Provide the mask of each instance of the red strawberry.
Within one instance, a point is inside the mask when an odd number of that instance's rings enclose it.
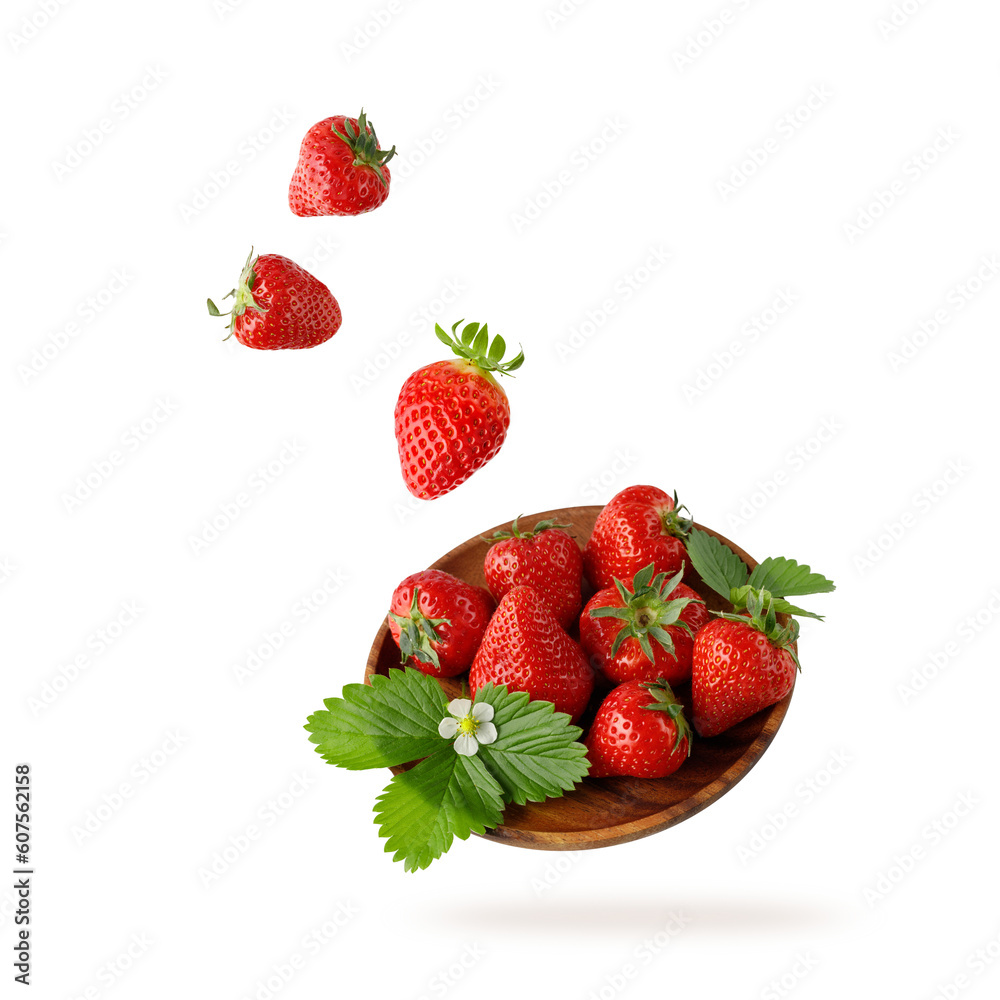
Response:
[[[615,579],[631,580],[642,568],[652,562],[656,573],[663,572],[671,576],[679,570],[685,558],[684,540],[693,522],[681,514],[687,509],[678,505],[676,494],[672,497],[658,488],[649,486],[631,486],[620,492],[607,504],[598,516],[592,535],[584,550],[585,572],[592,585],[598,589],[613,586]]]
[[[580,611],[583,568],[581,552],[575,540],[561,529],[569,525],[561,526],[550,520],[539,521],[531,532],[519,530],[516,517],[509,531],[497,531],[490,540],[496,540],[487,552],[484,567],[487,584],[492,595],[498,601],[515,585],[527,585],[539,592],[562,626],[568,629]]]
[[[699,735],[707,737],[717,735],[785,697],[794,685],[798,661],[792,647],[798,635],[798,624],[794,619],[784,628],[778,626],[772,600],[769,594],[763,598],[754,590],[747,595],[747,614],[722,614],[698,631],[694,645],[692,687],[694,726]]]
[[[468,669],[479,646],[494,608],[494,602],[488,592],[441,570],[425,570],[411,575],[401,582],[393,593],[389,615],[389,628],[401,652],[402,662],[437,677],[452,677]]]
[[[395,153],[395,147],[387,151],[381,151],[374,129],[362,111],[357,119],[341,116],[333,116],[317,123],[306,133],[300,148],[299,159],[290,183],[288,197],[291,212],[299,216],[354,216],[370,211],[382,204],[388,196],[391,176],[386,164]]]
[[[681,705],[676,699],[668,683],[661,678],[655,681],[630,680],[615,687],[606,697],[598,710],[585,740],[591,765],[590,777],[627,776],[646,778],[661,778],[673,773],[681,766],[690,753],[691,733]]]
[[[450,347],[459,358],[435,362],[412,373],[403,384],[395,408],[395,431],[403,477],[409,492],[422,499],[432,499],[450,492],[495,456],[505,440],[510,418],[509,402],[505,393],[490,372],[507,374],[520,367],[524,360],[523,351],[508,363],[501,362],[506,346],[502,337],[496,336],[490,345],[487,325],[471,323],[464,327],[460,338],[450,337],[439,325],[435,328],[438,338]],[[451,327],[454,335],[458,325]]]
[[[651,564],[635,575],[632,591],[616,579],[616,586],[601,590],[589,600],[580,619],[580,642],[594,665],[615,682],[664,679],[671,685],[687,681],[691,676],[694,635],[709,619],[709,612],[699,595],[681,582],[684,567],[668,581],[664,572],[654,576]]]
[[[576,720],[585,709],[593,688],[593,673],[581,648],[562,628],[538,591],[526,586],[514,586],[501,600],[490,622],[470,670],[469,687],[473,695],[486,682],[507,686],[510,691],[525,691],[532,698],[552,701],[557,712],[565,712]]]
[[[230,315],[229,334],[248,347],[267,350],[308,348],[319,345],[332,337],[341,326],[342,316],[338,302],[322,282],[300,266],[284,256],[271,254],[254,257],[252,250],[240,276],[239,286],[224,297],[234,296],[234,304],[230,313],[222,313],[211,299],[207,300],[209,314],[213,316]]]

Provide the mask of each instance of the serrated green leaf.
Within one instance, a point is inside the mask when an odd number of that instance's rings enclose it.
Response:
[[[788,597],[835,591],[835,584],[821,574],[811,572],[809,565],[799,565],[796,560],[783,557],[768,557],[758,564],[747,582],[755,588],[769,591],[776,596]]]
[[[342,697],[325,699],[326,711],[319,711],[310,716],[305,727],[310,733],[309,739],[327,762],[350,769],[360,769],[398,765],[430,755],[442,747],[442,738],[436,729],[446,713],[446,699],[436,679],[414,668],[392,670],[388,676],[373,674],[370,685],[349,684],[344,687]]]
[[[686,542],[687,551],[693,566],[706,584],[729,601],[731,589],[745,585],[750,572],[739,556],[716,538],[697,528],[692,528]]]
[[[504,799],[519,804],[561,795],[575,786],[589,771],[585,745],[577,741],[582,732],[565,713],[556,713],[551,702],[530,699],[525,692],[508,692],[506,687],[486,684],[477,691],[476,702],[488,702],[495,708],[493,721],[499,736],[494,743],[480,746],[477,754],[503,790]]]
[[[395,776],[376,801],[375,812],[380,835],[387,839],[385,850],[393,853],[393,861],[402,860],[406,871],[423,869],[449,849],[455,837],[466,839],[474,832],[479,834],[502,821],[503,803],[500,787],[477,756],[467,757],[458,754],[450,744],[410,769]]]

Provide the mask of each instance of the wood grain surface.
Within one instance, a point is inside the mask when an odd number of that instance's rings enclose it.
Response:
[[[709,806],[747,774],[773,739],[785,715],[792,694],[717,737],[695,740],[691,756],[674,775],[659,779],[618,778],[586,779],[573,791],[560,798],[519,806],[510,804],[505,811],[503,825],[486,832],[486,839],[521,847],[546,850],[589,849],[627,842],[664,830]],[[483,563],[489,544],[475,535],[432,564],[475,585],[485,586]],[[583,547],[591,532],[601,506],[580,506],[520,517],[520,524],[528,527],[546,517],[571,526],[568,531]],[[383,674],[400,665],[400,655],[385,622],[372,644],[365,673],[366,680],[373,672]],[[722,610],[727,603],[705,585],[691,568],[684,578],[706,601],[710,609]],[[599,683],[581,724],[585,729],[610,685]],[[757,563],[736,545],[713,530],[698,525],[730,547],[752,569]],[[449,698],[460,696],[463,676],[439,681]],[[690,684],[677,687],[677,696],[690,707]],[[511,522],[482,531],[484,537]]]

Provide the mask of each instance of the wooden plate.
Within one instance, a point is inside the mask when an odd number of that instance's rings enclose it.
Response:
[[[659,779],[616,778],[586,779],[575,789],[561,798],[521,806],[509,805],[505,811],[503,825],[486,832],[486,839],[521,847],[546,850],[590,849],[623,843],[659,832],[699,812],[729,790],[753,767],[773,739],[785,715],[792,694],[717,737],[695,740],[692,755],[674,775]],[[445,570],[473,584],[485,586],[483,563],[489,544],[476,535],[435,562],[432,568]],[[572,526],[568,531],[583,546],[590,535],[601,506],[586,506],[561,509],[521,517],[521,523],[529,527],[545,517]],[[400,663],[399,652],[384,622],[372,645],[365,673],[366,680],[374,672],[385,674]],[[709,608],[719,610],[726,606],[722,598],[706,587],[692,569],[684,578],[706,601]],[[708,528],[702,528],[730,547],[752,570],[757,563],[734,543]],[[449,698],[458,697],[463,676],[439,681]],[[580,725],[587,726],[608,685],[598,688]],[[677,691],[682,700],[688,699],[687,685]],[[481,532],[486,537],[496,529]]]

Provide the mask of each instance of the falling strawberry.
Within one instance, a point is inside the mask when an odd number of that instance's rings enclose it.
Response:
[[[672,774],[683,764],[691,750],[691,732],[682,707],[675,697],[670,686],[662,677],[654,681],[629,680],[615,687],[605,698],[598,710],[585,740],[591,765],[590,777],[629,776],[644,778],[661,778]]]
[[[395,408],[395,429],[402,474],[408,490],[419,499],[432,499],[450,492],[492,459],[505,441],[511,415],[507,396],[491,373],[508,374],[519,368],[525,359],[522,351],[508,363],[502,361],[507,346],[498,334],[490,343],[487,324],[467,323],[459,337],[456,332],[460,322],[453,325],[451,337],[438,325],[434,332],[459,358],[439,361],[418,369],[404,381]]]
[[[575,540],[563,530],[567,525],[559,525],[551,520],[538,521],[531,531],[521,530],[515,517],[509,531],[496,531],[490,540],[495,542],[486,553],[484,568],[487,584],[492,595],[498,601],[515,585],[527,585],[539,592],[563,627],[568,629],[575,620],[580,610],[583,567],[581,551]]]
[[[598,516],[592,535],[584,550],[585,572],[592,585],[598,589],[614,586],[615,579],[631,580],[645,565],[653,563],[655,572],[676,574],[685,558],[685,540],[693,522],[681,513],[687,509],[678,505],[676,494],[672,497],[656,487],[636,485],[625,489],[612,498]]]
[[[603,589],[590,598],[580,618],[580,643],[594,665],[615,682],[663,679],[672,684],[687,681],[691,676],[694,635],[710,618],[704,602],[696,592],[682,583],[683,567],[669,580],[664,572],[653,576],[654,567],[651,563],[635,576],[631,590],[618,579],[613,587]]]
[[[698,632],[694,642],[692,681],[693,715],[695,729],[700,736],[708,737],[717,735],[784,698],[794,686],[798,662],[794,647],[799,631],[797,622],[793,619],[784,627],[778,625],[773,600],[769,597],[765,603],[755,591],[748,595],[747,614],[722,613]]]
[[[469,687],[473,695],[486,682],[507,686],[510,691],[525,691],[533,698],[553,702],[556,711],[568,713],[575,721],[584,711],[593,689],[593,673],[581,648],[563,629],[539,592],[528,586],[514,586],[501,600],[487,628],[469,673]]]
[[[230,316],[229,334],[246,346],[264,350],[309,348],[330,340],[343,322],[339,304],[327,287],[309,272],[286,257],[273,254],[254,256],[252,250],[240,276],[239,285],[224,297],[234,297],[234,304],[229,313],[222,313],[211,299],[207,300],[209,314],[213,316]]]
[[[472,585],[444,571],[431,569],[412,574],[402,581],[393,593],[388,620],[391,633],[400,649],[402,662],[433,676],[452,677],[468,669],[483,637],[494,608],[494,601],[486,590]]]
[[[373,210],[388,198],[391,176],[387,164],[395,154],[395,146],[386,152],[381,149],[374,129],[362,110],[357,119],[339,115],[327,118],[312,126],[302,140],[298,162],[290,182],[288,198],[291,211],[298,216],[354,216]]]

